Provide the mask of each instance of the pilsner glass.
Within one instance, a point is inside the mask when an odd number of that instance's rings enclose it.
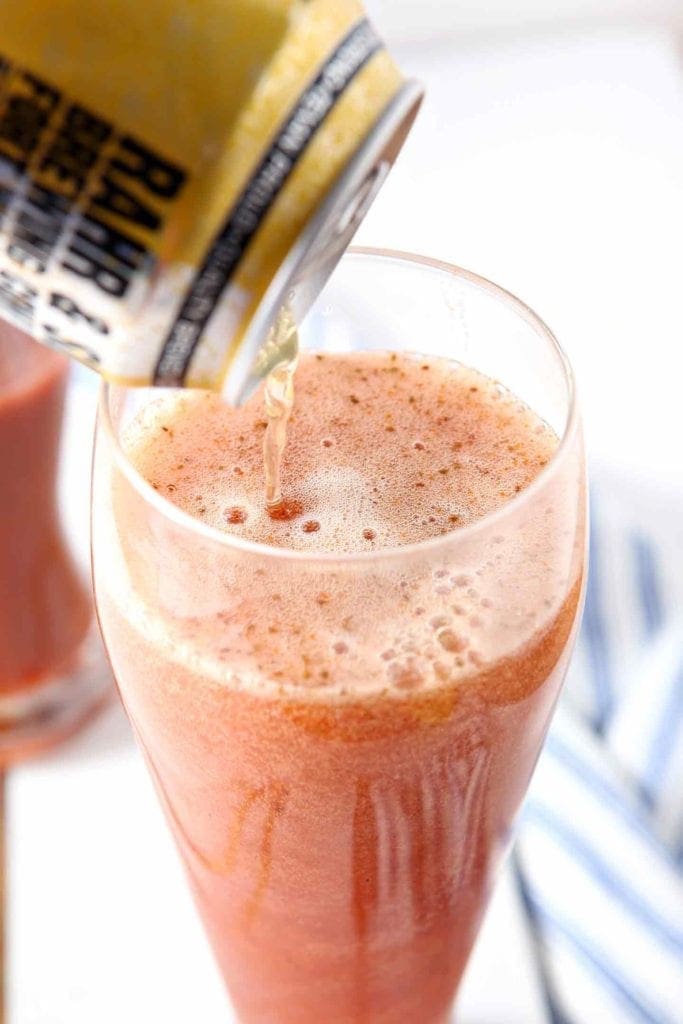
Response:
[[[483,519],[438,537],[397,548],[340,554],[274,548],[222,533],[176,508],[139,475],[125,454],[125,430],[157,393],[104,387],[101,403],[93,489],[94,576],[100,620],[121,693],[187,870],[189,881],[241,1024],[445,1024],[477,932],[493,880],[546,732],[575,638],[584,577],[586,501],[582,444],[569,366],[551,333],[530,309],[500,288],[463,270],[414,256],[358,249],[346,255],[302,327],[302,346],[322,351],[401,350],[451,358],[496,379],[535,411],[560,438],[555,454],[527,488]],[[416,603],[477,619],[477,649],[436,659],[428,681],[388,660],[391,637],[418,656],[425,638]],[[327,645],[339,652],[333,677],[322,680],[315,654]],[[240,655],[233,656],[220,637],[240,634]],[[386,670],[387,686],[369,685]]]

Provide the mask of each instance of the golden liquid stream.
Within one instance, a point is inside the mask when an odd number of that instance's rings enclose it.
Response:
[[[275,364],[266,377],[264,392],[264,401],[267,424],[264,440],[264,465],[266,506],[270,509],[277,508],[282,502],[281,479],[281,465],[287,437],[287,425],[292,411],[294,399],[294,376],[298,359],[298,338],[296,325],[289,310],[284,306],[273,328],[269,344],[282,353],[282,360]]]

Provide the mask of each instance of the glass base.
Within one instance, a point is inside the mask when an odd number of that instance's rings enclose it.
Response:
[[[84,725],[105,705],[115,692],[112,675],[97,624],[94,620],[77,652],[62,672],[24,690],[0,695],[0,767],[25,759],[45,751],[70,737]]]

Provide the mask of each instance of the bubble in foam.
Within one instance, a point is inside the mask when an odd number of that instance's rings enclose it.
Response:
[[[303,510],[303,506],[302,502],[296,499],[283,499],[275,505],[267,507],[268,515],[272,520],[284,522],[288,522],[302,514]]]
[[[440,682],[445,683],[449,681],[451,677],[451,672],[447,666],[442,662],[436,660],[433,664],[433,670],[436,677]]]
[[[237,506],[233,506],[225,509],[224,516],[226,522],[231,525],[237,525],[244,524],[247,519],[247,512],[243,507]]]
[[[392,685],[398,689],[403,690],[412,690],[421,686],[424,680],[422,675],[413,663],[394,663],[389,666],[388,673]]]
[[[437,639],[441,646],[447,651],[451,653],[460,653],[467,649],[469,641],[467,639],[450,629],[442,629],[437,634]]]

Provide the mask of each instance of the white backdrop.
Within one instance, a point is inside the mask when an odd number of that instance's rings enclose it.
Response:
[[[447,33],[452,37],[462,39],[472,34],[488,34],[502,30],[527,31],[545,26],[557,30],[562,24],[592,26],[608,24],[612,22],[655,23],[670,27],[683,27],[683,6],[679,0],[366,0],[366,6],[389,41],[395,43],[414,43],[421,40],[437,40]]]
[[[356,239],[364,243],[405,248],[446,259],[483,274],[519,295],[549,322],[576,367],[590,453],[641,471],[656,471],[683,479],[683,403],[680,396],[683,365],[683,68],[679,36],[659,27],[609,26],[471,40],[468,46],[446,33],[439,42],[413,44],[402,51],[402,65],[427,85],[426,101],[403,153]]]

